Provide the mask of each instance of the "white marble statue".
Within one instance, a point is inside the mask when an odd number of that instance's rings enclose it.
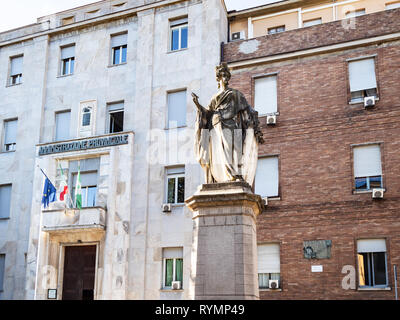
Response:
[[[263,138],[262,133],[259,128],[258,118],[258,114],[247,102],[243,94],[239,91],[228,87],[228,83],[231,76],[227,63],[223,63],[216,67],[216,79],[218,83],[219,90],[212,98],[207,108],[200,105],[197,94],[192,93],[193,100],[198,109],[196,124],[196,134],[195,141],[196,155],[199,162],[205,171],[206,179],[206,183],[218,183],[234,181],[245,181],[251,186],[253,183],[257,165],[258,153],[258,143],[263,143]]]

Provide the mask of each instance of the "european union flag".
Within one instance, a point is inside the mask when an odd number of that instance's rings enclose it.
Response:
[[[48,207],[50,202],[52,202],[56,201],[56,189],[48,178],[46,178],[45,183],[42,200],[42,204],[44,204],[44,208]]]

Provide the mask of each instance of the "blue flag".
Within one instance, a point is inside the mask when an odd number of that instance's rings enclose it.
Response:
[[[42,204],[44,204],[44,208],[48,207],[50,202],[52,202],[56,201],[56,189],[48,178],[46,177],[45,183],[42,200]]]

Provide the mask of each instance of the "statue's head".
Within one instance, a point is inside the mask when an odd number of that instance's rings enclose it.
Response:
[[[222,80],[226,87],[227,86],[231,77],[231,74],[229,69],[227,63],[223,62],[218,66],[217,65],[215,69],[216,71],[216,79],[218,83],[218,87],[220,87],[220,83]]]

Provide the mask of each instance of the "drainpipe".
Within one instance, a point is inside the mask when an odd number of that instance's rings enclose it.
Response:
[[[397,283],[397,265],[394,265],[394,274],[395,290],[395,300],[398,300],[398,296]]]
[[[248,39],[254,38],[253,37],[253,26],[252,19],[250,16],[248,19]]]
[[[302,8],[298,8],[298,28],[302,28],[303,24],[302,23]]]

